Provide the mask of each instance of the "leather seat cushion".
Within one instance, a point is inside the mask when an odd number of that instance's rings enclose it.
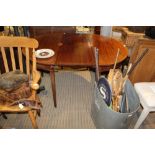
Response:
[[[23,73],[19,70],[15,70],[15,71],[8,72],[0,75],[0,89],[4,90],[9,92],[10,91],[18,89],[21,85],[22,84],[25,82],[28,82],[29,81],[28,77],[29,76]]]

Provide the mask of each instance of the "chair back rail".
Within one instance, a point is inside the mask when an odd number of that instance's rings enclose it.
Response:
[[[17,65],[15,57],[15,52],[17,52],[17,55],[19,64],[19,68],[23,73],[24,68],[23,63],[23,56],[22,52],[25,52],[26,62],[26,72],[29,77],[30,77],[30,73],[32,70],[36,70],[36,63],[35,52],[34,54],[35,48],[39,47],[38,46],[38,41],[34,39],[25,37],[13,37],[4,36],[0,37],[0,50],[2,57],[4,65],[5,71],[6,72],[12,71],[11,70],[9,65],[9,61],[11,61],[12,66],[12,70],[16,70],[18,68]],[[30,64],[30,56],[32,56],[32,69],[31,71]],[[10,52],[10,60],[8,60],[6,52]],[[14,49],[17,48],[17,50]],[[29,53],[32,52],[32,54]],[[7,48],[8,50],[5,49]]]
[[[21,71],[23,72],[23,59],[22,54],[21,47],[18,47],[18,53],[19,65]]]
[[[16,66],[14,52],[13,47],[10,47],[10,53],[11,57],[12,67],[13,71],[16,70]]]
[[[37,70],[37,68],[36,63],[37,65],[36,61],[35,50],[33,47],[32,60],[33,62],[32,67],[32,71],[35,71]],[[32,76],[34,77],[34,73],[32,72]]]
[[[30,75],[30,66],[29,53],[29,49],[27,47],[25,51],[26,51],[26,72],[29,77]]]
[[[24,37],[17,37],[11,36],[13,37],[7,36],[1,36],[0,39],[0,47],[12,47],[12,45],[15,47],[24,47],[33,48],[37,48],[38,46],[38,41],[32,38]]]
[[[9,72],[8,62],[6,56],[5,50],[4,47],[1,47],[2,58],[4,63],[5,71],[8,72]]]

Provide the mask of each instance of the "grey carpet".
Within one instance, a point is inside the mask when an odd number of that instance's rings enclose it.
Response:
[[[44,75],[40,84],[45,86],[46,90],[41,92],[39,95],[43,105],[41,112],[41,117],[37,117],[37,122],[40,129],[91,129],[95,128],[95,127],[91,118],[90,112],[93,94],[94,74],[93,72],[85,71],[79,71],[75,72],[71,71],[60,71],[56,73],[57,98],[58,107],[54,108],[52,95],[51,94],[51,86],[50,77],[48,73],[44,73]],[[8,120],[5,119],[0,116],[0,128],[7,129],[7,128],[26,129],[33,129],[29,118],[27,114],[7,114]],[[149,114],[145,121],[143,123],[140,128],[155,128],[155,112]],[[137,116],[133,120],[130,126],[132,129],[137,119],[141,112],[142,108],[141,108]]]
[[[56,73],[57,99],[58,108],[54,108],[52,95],[51,94],[51,86],[50,77],[48,73],[44,73],[44,75],[40,84],[45,86],[46,90],[41,92],[39,95],[43,105],[43,107],[41,111],[41,117],[37,117],[37,121],[39,128],[46,129],[63,129],[61,128],[70,129],[74,129],[81,128],[79,129],[95,128],[90,115],[90,111],[92,98],[94,78],[94,74],[92,72],[86,71],[75,71],[77,72],[69,71],[60,71]],[[31,123],[27,114],[7,114],[8,119],[6,120],[1,117],[0,118],[0,126],[3,128],[16,128],[20,129],[23,128],[25,129],[32,128]]]

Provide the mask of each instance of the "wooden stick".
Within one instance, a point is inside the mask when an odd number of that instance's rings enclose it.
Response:
[[[128,75],[132,67],[132,63],[129,63],[127,70],[123,78],[124,80],[123,81],[128,78]]]
[[[148,53],[149,49],[147,48],[146,48],[139,58],[137,60],[132,66],[132,67],[128,73],[128,75],[133,71],[138,64],[147,53]]]
[[[119,47],[118,49],[115,60],[114,67],[113,66],[113,70],[114,72],[117,64],[117,62],[120,51]]]
[[[116,55],[116,56],[114,65],[112,75],[111,88],[113,93],[113,84],[115,71],[118,58],[120,51],[119,47]]]
[[[113,96],[113,100],[112,107],[114,111],[118,111],[118,106],[117,108],[118,104],[117,102],[118,102],[117,96],[114,96],[113,88],[114,76],[117,63],[118,58],[120,51],[119,47],[118,49],[115,60],[114,66],[112,72],[112,76],[111,87]]]
[[[100,80],[99,79],[100,74],[99,71],[99,55],[98,50],[95,46],[94,51],[95,59],[96,73],[96,81]]]
[[[129,63],[127,71],[125,76],[128,75],[128,74],[132,67],[132,63]]]

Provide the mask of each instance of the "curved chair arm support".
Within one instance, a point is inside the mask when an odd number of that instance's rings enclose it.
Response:
[[[33,71],[33,79],[30,84],[31,88],[34,90],[38,90],[39,88],[39,84],[38,83],[41,77],[41,76],[40,72],[36,70],[37,71]]]

